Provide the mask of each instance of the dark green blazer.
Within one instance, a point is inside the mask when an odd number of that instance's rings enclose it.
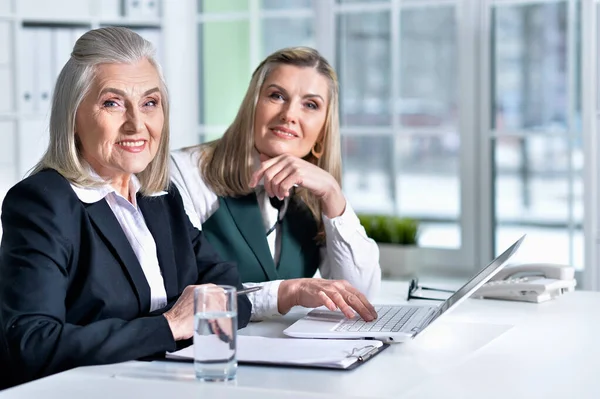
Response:
[[[315,238],[317,234],[317,225],[308,208],[297,200],[291,199],[281,225],[281,245],[279,261],[276,266],[269,249],[262,217],[255,192],[246,196],[236,198],[228,197],[219,197],[219,209],[202,224],[202,229],[208,240],[224,260],[236,262],[242,282],[261,282],[282,279],[312,277],[318,268],[320,261],[319,246]]]

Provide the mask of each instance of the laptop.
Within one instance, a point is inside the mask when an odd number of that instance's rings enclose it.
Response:
[[[283,331],[287,336],[301,338],[330,338],[341,339],[372,338],[389,342],[402,342],[415,337],[424,330],[443,314],[456,307],[503,268],[508,259],[515,253],[525,238],[524,235],[473,277],[439,306],[423,305],[373,305],[378,313],[378,318],[371,322],[366,322],[357,315],[351,319],[346,318],[340,311],[333,312],[328,310],[315,309]]]

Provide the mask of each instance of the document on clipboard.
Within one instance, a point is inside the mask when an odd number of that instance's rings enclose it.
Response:
[[[350,370],[365,362],[389,346],[378,340],[341,340],[329,339],[325,340],[309,339],[274,338],[238,335],[237,361],[241,364],[273,365],[322,368]],[[176,352],[167,353],[166,359],[193,361],[194,355],[193,345]]]

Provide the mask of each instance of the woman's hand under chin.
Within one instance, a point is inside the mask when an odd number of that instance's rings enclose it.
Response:
[[[302,278],[283,281],[280,285],[278,293],[278,310],[281,314],[285,314],[294,306],[302,306],[310,308],[324,306],[333,311],[339,308],[343,312],[346,317],[351,318],[355,316],[355,312],[366,321],[371,321],[377,318],[377,314],[374,308],[364,295],[346,281],[344,280],[330,280],[315,278]]]
[[[269,197],[277,196],[280,200],[288,196],[293,186],[301,186],[308,190],[320,199],[323,213],[330,219],[339,216],[344,212],[346,205],[346,200],[338,183],[332,175],[315,165],[300,158],[286,154],[271,158],[261,154],[261,166],[252,176],[249,187],[255,187],[262,178],[265,190]]]

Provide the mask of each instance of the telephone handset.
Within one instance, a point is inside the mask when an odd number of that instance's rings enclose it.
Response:
[[[544,263],[538,263],[534,264],[524,264],[508,266],[499,272],[487,283],[475,292],[473,296],[487,298],[534,302],[541,302],[549,300],[559,296],[566,292],[573,291],[576,285],[576,281],[574,277],[574,268],[567,265]]]

